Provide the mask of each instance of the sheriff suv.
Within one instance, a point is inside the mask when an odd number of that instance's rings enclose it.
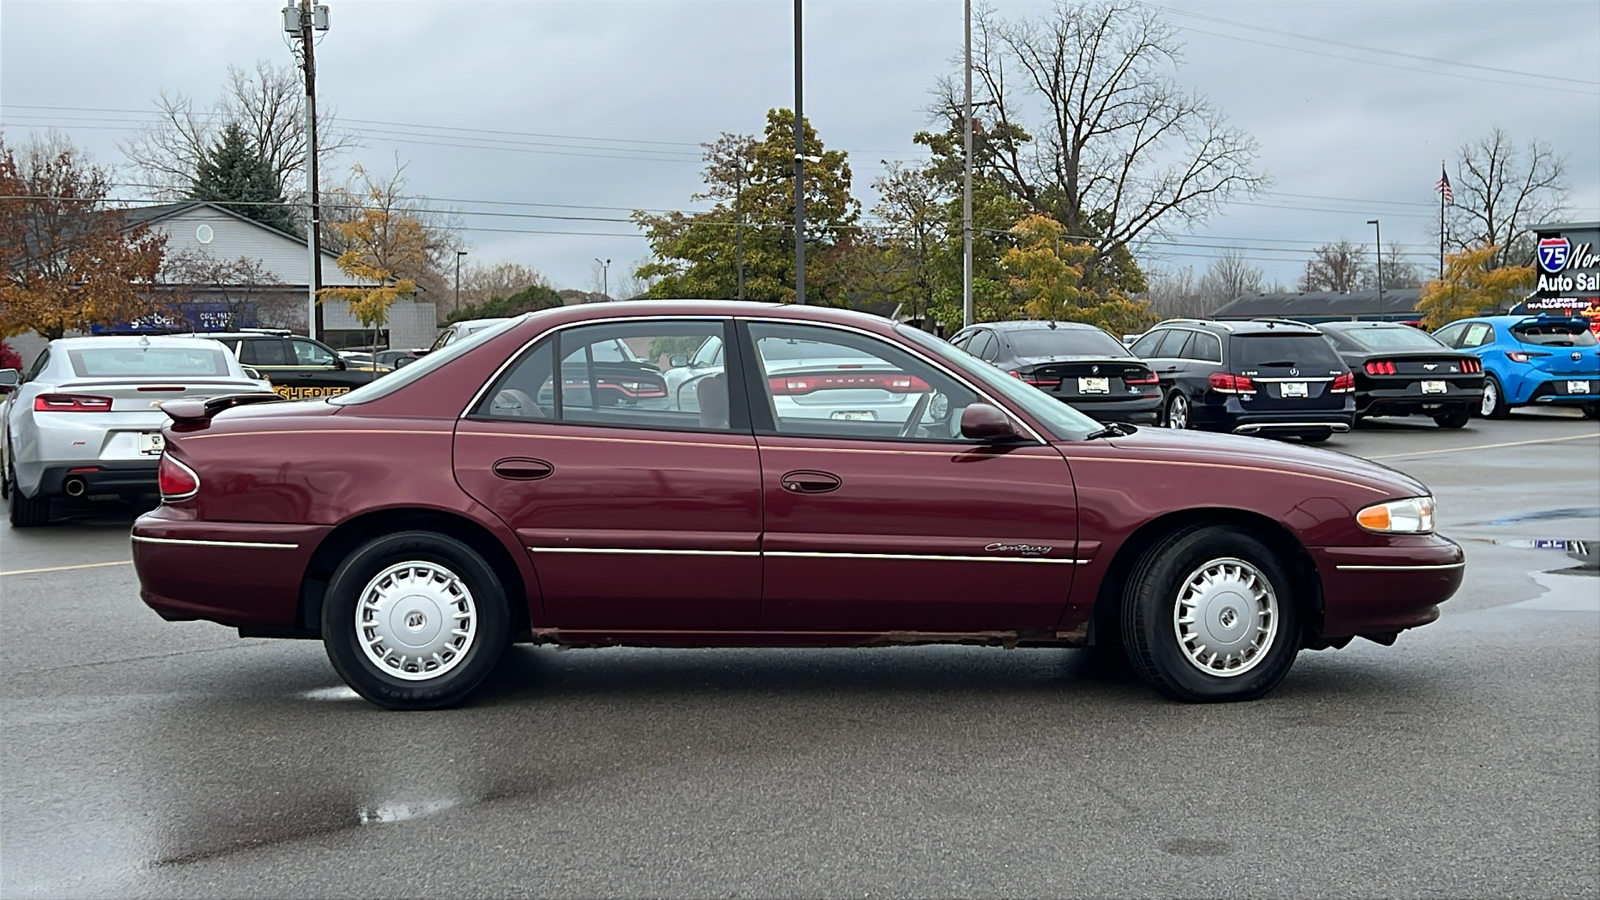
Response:
[[[371,381],[391,369],[387,367],[348,361],[322,342],[284,330],[272,329],[248,329],[229,333],[201,333],[194,336],[220,341],[236,356],[240,364],[253,369],[271,382],[275,391],[287,399],[295,400],[334,396]]]
[[[1321,442],[1336,432],[1349,432],[1355,418],[1353,374],[1325,336],[1312,326],[1288,320],[1220,321],[1184,319],[1164,321],[1136,341],[1129,350],[1147,363],[1157,376],[1163,399],[1163,423],[1174,429],[1201,428],[1271,436],[1298,437],[1305,442]]]

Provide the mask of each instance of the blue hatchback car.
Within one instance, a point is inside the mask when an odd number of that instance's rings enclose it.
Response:
[[[1453,322],[1433,334],[1448,346],[1479,356],[1485,372],[1481,413],[1486,418],[1505,418],[1513,406],[1579,406],[1588,419],[1600,418],[1600,344],[1585,317],[1525,316],[1484,316]]]

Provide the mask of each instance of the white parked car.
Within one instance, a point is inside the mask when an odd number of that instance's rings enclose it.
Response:
[[[163,447],[162,427],[169,418],[157,405],[165,400],[273,392],[270,383],[245,371],[235,357],[216,341],[200,338],[153,336],[108,336],[60,339],[50,343],[24,377],[14,369],[0,370],[0,389],[7,393],[0,411],[0,492],[9,502],[10,521],[15,528],[48,524],[52,498],[116,494],[124,497],[157,492],[157,470]]]

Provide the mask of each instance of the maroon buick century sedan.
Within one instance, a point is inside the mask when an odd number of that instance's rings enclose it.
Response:
[[[159,506],[132,528],[143,600],[168,620],[211,619],[250,637],[321,638],[335,669],[360,695],[385,708],[435,708],[459,702],[484,680],[513,640],[579,646],[867,646],[932,643],[1122,647],[1141,675],[1167,695],[1187,702],[1256,699],[1282,680],[1300,650],[1341,647],[1358,635],[1389,645],[1401,630],[1429,623],[1463,579],[1463,550],[1434,532],[1434,501],[1425,486],[1396,471],[1340,454],[1253,438],[1101,425],[1046,394],[924,333],[876,317],[835,310],[703,300],[596,304],[528,314],[470,336],[368,385],[331,400],[256,403],[257,397],[170,402]]]

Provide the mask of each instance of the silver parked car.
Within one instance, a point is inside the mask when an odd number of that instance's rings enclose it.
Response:
[[[51,341],[24,378],[14,369],[0,370],[0,387],[7,395],[0,412],[0,490],[9,503],[10,521],[15,528],[48,524],[52,498],[112,494],[131,496],[157,491],[157,470],[163,446],[162,426],[169,418],[157,406],[166,400],[273,391],[268,382],[245,371],[227,348],[210,339],[154,336],[104,336]]]

